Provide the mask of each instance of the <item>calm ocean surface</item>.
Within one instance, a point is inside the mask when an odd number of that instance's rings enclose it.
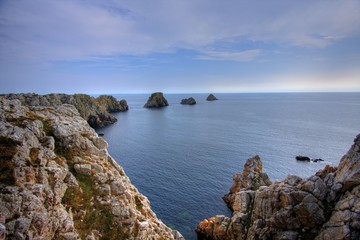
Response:
[[[283,179],[289,174],[295,174],[302,177],[310,176],[327,164],[337,165],[342,155],[346,153],[352,143],[354,138],[360,131],[360,93],[286,93],[264,94],[215,94],[220,100],[211,102],[206,101],[207,94],[164,94],[169,103],[168,107],[161,109],[148,109],[142,108],[150,95],[113,95],[119,99],[126,98],[130,108],[128,112],[115,114],[118,119],[117,123],[99,130],[105,133],[104,138],[109,144],[109,152],[124,169],[134,185],[149,198],[153,209],[159,218],[167,225],[180,231],[186,239],[196,239],[195,228],[201,220],[218,214],[231,215],[222,198],[232,184],[232,174],[242,171],[243,165],[248,158],[257,154],[262,158],[264,170],[272,180]],[[314,163],[303,163],[295,160],[295,155],[306,155],[313,158],[322,158],[326,162]],[[193,106],[179,104],[181,99],[190,96],[196,98],[197,104]]]

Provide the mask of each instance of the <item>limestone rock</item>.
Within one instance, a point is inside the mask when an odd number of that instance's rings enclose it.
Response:
[[[247,161],[242,174],[234,174],[234,183],[230,189],[230,193],[225,195],[224,199],[233,211],[231,219],[217,217],[206,219],[199,223],[196,229],[199,239],[314,239],[318,240],[333,239],[360,239],[360,187],[359,183],[360,169],[360,134],[354,139],[354,144],[342,159],[338,167],[327,166],[306,180],[290,174],[284,181],[279,181],[269,185],[266,179],[260,180],[262,175],[260,158],[255,157]],[[226,228],[218,227],[224,225],[228,226]]]
[[[185,99],[183,99],[181,100],[181,104],[186,105],[195,105],[196,104],[196,100],[192,97],[189,98]]]
[[[233,178],[234,182],[230,189],[230,192],[223,197],[224,200],[232,210],[233,206],[235,200],[236,194],[242,190],[244,191],[249,190],[257,190],[261,186],[266,186],[272,184],[267,174],[262,172],[262,163],[260,157],[257,155],[247,160],[244,166],[243,173],[234,174]]]
[[[206,100],[209,101],[219,100],[212,94],[209,94]]]
[[[110,156],[107,151],[107,143],[102,139],[98,137],[96,133],[80,115],[74,105],[56,103],[62,101],[63,96],[66,100],[68,95],[54,95],[54,100],[41,97],[37,98],[24,95],[23,100],[34,106],[23,106],[20,100],[10,100],[4,97],[0,97],[0,233],[0,239],[157,239],[183,239],[181,234],[169,228],[158,219],[151,209],[149,201],[133,186],[121,167]],[[40,103],[49,105],[44,107],[38,107]],[[53,107],[49,104],[56,101]]]
[[[146,108],[159,108],[163,107],[168,106],[168,103],[164,96],[162,92],[156,92],[152,94],[151,95],[147,102],[144,106]]]
[[[85,94],[76,94],[72,95],[62,94],[54,94],[40,95],[32,93],[27,94],[12,94],[0,95],[8,99],[17,99],[21,101],[23,105],[30,106],[53,106],[51,107],[58,106],[64,104],[69,104],[74,105],[77,110],[84,119],[94,128],[102,127],[114,123],[118,120],[108,112],[112,112],[124,111],[128,110],[127,102],[124,99],[119,102],[112,96],[103,95],[96,98],[90,96]]]

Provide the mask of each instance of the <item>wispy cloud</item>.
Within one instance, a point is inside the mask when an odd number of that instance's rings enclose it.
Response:
[[[233,61],[246,62],[254,60],[255,58],[261,54],[261,50],[259,49],[255,49],[253,50],[249,50],[237,52],[233,52],[215,51],[208,51],[202,52],[198,59],[207,60],[216,60],[229,61]]]
[[[155,52],[176,52],[177,48],[191,49],[200,53],[201,59],[218,60],[250,61],[260,54],[259,49],[236,52],[223,52],[219,50],[217,44],[224,40],[235,39],[286,44],[290,46],[311,47],[325,47],[340,36],[345,37],[360,34],[360,4],[359,0],[337,1],[294,1],[290,2],[280,0],[256,2],[230,0],[225,2],[201,0],[167,1],[161,0],[145,1],[147,0],[102,1],[97,0],[91,1],[79,0],[49,1],[45,0],[23,1],[14,1],[4,0],[0,6],[1,21],[0,58],[4,61],[14,58],[36,61],[61,60],[87,60],[93,57],[104,56],[110,57],[123,54],[142,55]],[[212,48],[215,52],[201,52],[205,48]]]

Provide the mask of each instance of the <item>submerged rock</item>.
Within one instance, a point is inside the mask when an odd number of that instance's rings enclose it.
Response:
[[[310,158],[306,156],[296,156],[296,160],[301,161],[310,161]]]
[[[181,104],[186,105],[192,105],[196,104],[196,100],[192,97],[189,98],[185,99],[183,99],[181,100]]]
[[[212,94],[209,94],[206,100],[209,101],[219,100]]]
[[[150,95],[152,96],[149,97],[147,102],[144,106],[144,108],[159,108],[163,107],[168,106],[168,103],[164,96],[162,92],[157,92]]]
[[[349,151],[341,160],[337,168],[327,166],[309,178],[304,179],[290,174],[284,181],[278,181],[269,185],[266,177],[261,180],[262,173],[257,166],[261,166],[259,157],[250,158],[245,164],[243,174],[234,174],[234,183],[229,192],[224,198],[234,212],[231,218],[221,218],[217,217],[206,219],[199,223],[196,229],[199,239],[310,239],[322,240],[329,239],[360,239],[360,233],[360,135],[358,135]]]
[[[151,209],[148,199],[137,190],[123,170],[108,153],[107,144],[102,138],[98,137],[96,133],[79,114],[74,105],[65,104],[52,107],[30,107],[22,105],[19,100],[9,100],[0,96],[0,235],[0,239],[156,239],[183,239],[181,234],[171,229],[159,220]]]

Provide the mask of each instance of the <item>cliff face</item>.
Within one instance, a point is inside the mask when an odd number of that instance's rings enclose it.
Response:
[[[79,112],[82,117],[94,128],[99,128],[116,122],[118,120],[113,116],[109,112],[127,111],[128,107],[125,100],[117,101],[114,97],[110,96],[103,95],[96,98],[90,96],[85,94],[76,94],[72,95],[62,94],[53,94],[41,95],[31,93],[27,94],[7,94],[2,96],[9,99],[19,99],[23,105],[30,106],[58,106],[64,104],[69,104],[74,105]]]
[[[360,239],[360,134],[354,141],[353,145],[341,161],[337,168],[327,166],[322,170],[318,171],[315,175],[305,179],[292,175],[288,176],[285,180],[270,184],[267,177],[262,171],[260,159],[256,157],[249,159],[245,165],[243,173],[234,175],[234,183],[228,194],[223,198],[234,212],[231,218],[220,215],[212,218],[203,220],[198,226],[196,230],[200,239],[305,239]]]
[[[74,105],[63,105],[52,107],[31,107],[23,106],[19,100],[9,100],[0,96],[0,239],[136,239],[181,239],[181,235],[177,232],[172,230],[162,223],[151,210],[148,199],[133,186],[121,167],[110,156],[107,151],[107,144],[103,139],[98,137],[95,132],[79,114]]]

